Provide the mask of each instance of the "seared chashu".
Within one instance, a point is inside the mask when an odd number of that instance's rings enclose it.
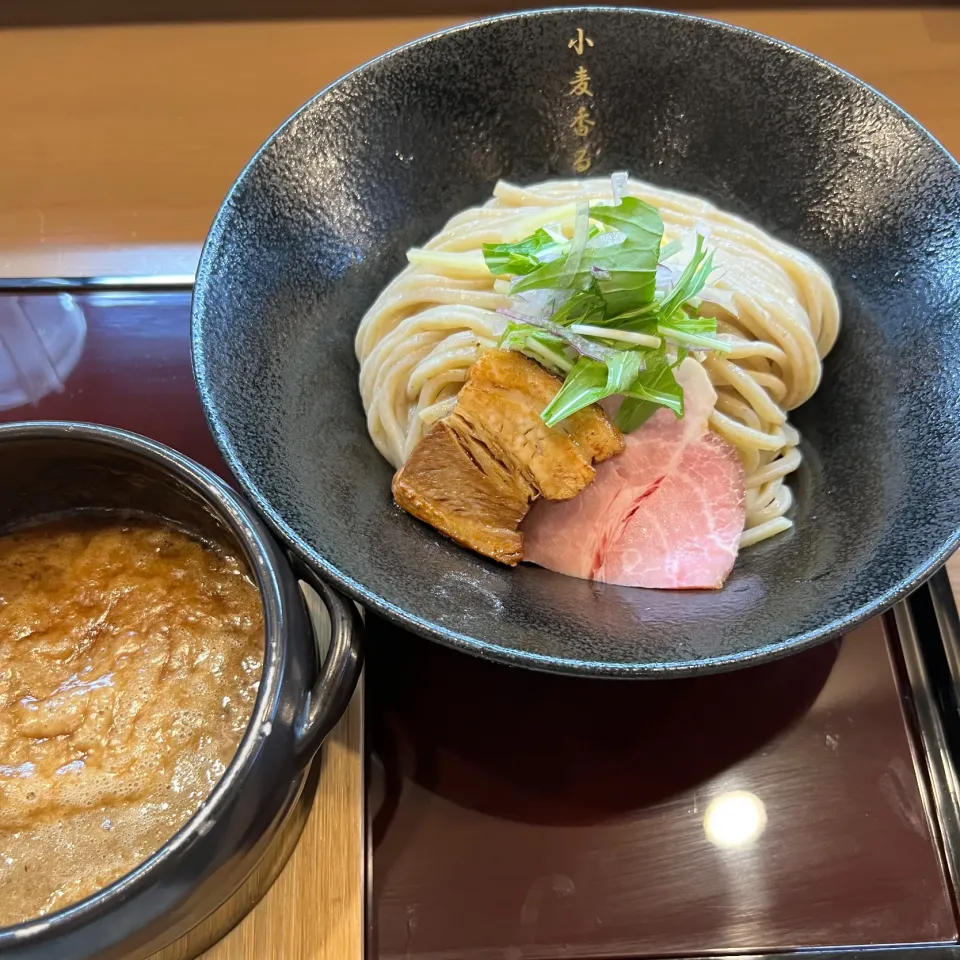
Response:
[[[570,500],[592,482],[596,473],[592,465],[624,450],[623,437],[597,404],[580,411],[552,428],[543,423],[541,413],[563,383],[534,361],[514,351],[490,350],[482,355],[471,368],[469,379],[459,393],[454,411],[431,428],[393,479],[393,494],[398,505],[464,546],[506,564],[515,566],[523,557],[523,539],[518,527],[536,496],[552,500]]]

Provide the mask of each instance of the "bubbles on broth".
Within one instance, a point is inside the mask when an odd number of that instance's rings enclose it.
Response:
[[[240,559],[158,521],[139,517],[90,516],[36,524],[0,535],[0,841],[0,926],[27,920],[68,905],[119,878],[157,850],[195,813],[231,761],[252,714],[263,663],[263,619],[259,594]]]

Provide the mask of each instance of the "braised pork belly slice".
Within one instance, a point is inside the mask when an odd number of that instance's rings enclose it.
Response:
[[[555,427],[547,427],[539,416],[563,383],[533,361],[517,353],[494,350],[486,352],[472,367],[469,380],[461,390],[453,413],[434,424],[393,479],[393,495],[398,505],[462,545],[505,564],[514,565],[523,558],[523,539],[517,528],[535,497],[564,501],[574,497],[595,479],[593,464],[623,450],[624,439],[598,406],[584,410]]]
[[[530,413],[536,429],[532,436],[527,436],[521,422],[508,422],[501,434],[510,451],[516,451],[516,468],[534,470],[532,459],[549,477],[558,472],[555,457],[576,457],[588,467],[623,451],[625,438],[597,404],[577,412],[552,428],[545,426],[539,415],[553,399],[564,382],[534,361],[516,352],[492,349],[483,354],[471,368],[470,377],[458,396],[456,412],[468,419],[479,404],[485,405],[490,419],[482,415],[474,418],[482,429],[491,430],[496,424],[496,403],[501,403],[501,419],[509,404],[512,411],[522,414],[525,423]],[[548,499],[568,499],[568,495],[552,495],[548,490],[552,485],[549,480],[544,487],[539,487],[541,495]],[[565,466],[591,478],[593,474],[571,464]],[[538,448],[537,440],[546,442],[546,448]],[[582,486],[569,495],[575,496]]]
[[[515,565],[523,558],[523,541],[517,527],[527,512],[533,491],[530,487],[514,478],[500,462],[472,438],[463,436],[446,419],[438,422],[421,440],[404,466],[393,476],[393,495],[397,504],[409,513],[432,526],[461,545],[507,565]]]

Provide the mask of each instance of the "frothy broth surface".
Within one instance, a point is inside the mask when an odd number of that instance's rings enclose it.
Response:
[[[260,596],[241,559],[205,545],[159,521],[100,518],[50,522],[0,536],[0,927],[35,918],[87,896],[125,874],[157,850],[197,811],[231,761],[251,716],[262,669],[264,634]]]

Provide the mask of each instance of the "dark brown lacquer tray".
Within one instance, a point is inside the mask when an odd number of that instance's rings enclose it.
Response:
[[[127,429],[169,445],[228,478],[228,473],[206,424],[190,368],[189,337],[190,291],[92,290],[74,293],[60,292],[0,293],[0,421],[31,420],[81,420]],[[42,289],[43,281],[34,281],[35,288]]]
[[[384,960],[532,960],[766,954],[805,950],[820,954],[887,945],[896,954],[926,949],[958,955],[953,871],[957,805],[950,746],[952,683],[944,650],[956,648],[956,611],[944,573],[908,602],[843,639],[777,662],[729,674],[685,680],[640,683],[559,678],[489,665],[405,635],[379,620],[372,625],[368,662],[368,734],[373,744],[368,777],[369,957]]]
[[[367,662],[367,959],[372,960],[625,960],[722,954],[832,956],[944,956],[959,960],[956,883],[960,836],[956,758],[960,749],[960,624],[946,575],[941,572],[903,604],[838,642],[750,670],[689,680],[634,682],[564,678],[493,665],[410,636],[372,617]],[[129,291],[0,295],[0,419],[83,419],[131,429],[169,444],[227,475],[204,421],[188,362],[189,292]],[[305,932],[317,901],[294,883],[279,913],[283,926]],[[245,936],[228,955],[272,958],[271,942]]]

